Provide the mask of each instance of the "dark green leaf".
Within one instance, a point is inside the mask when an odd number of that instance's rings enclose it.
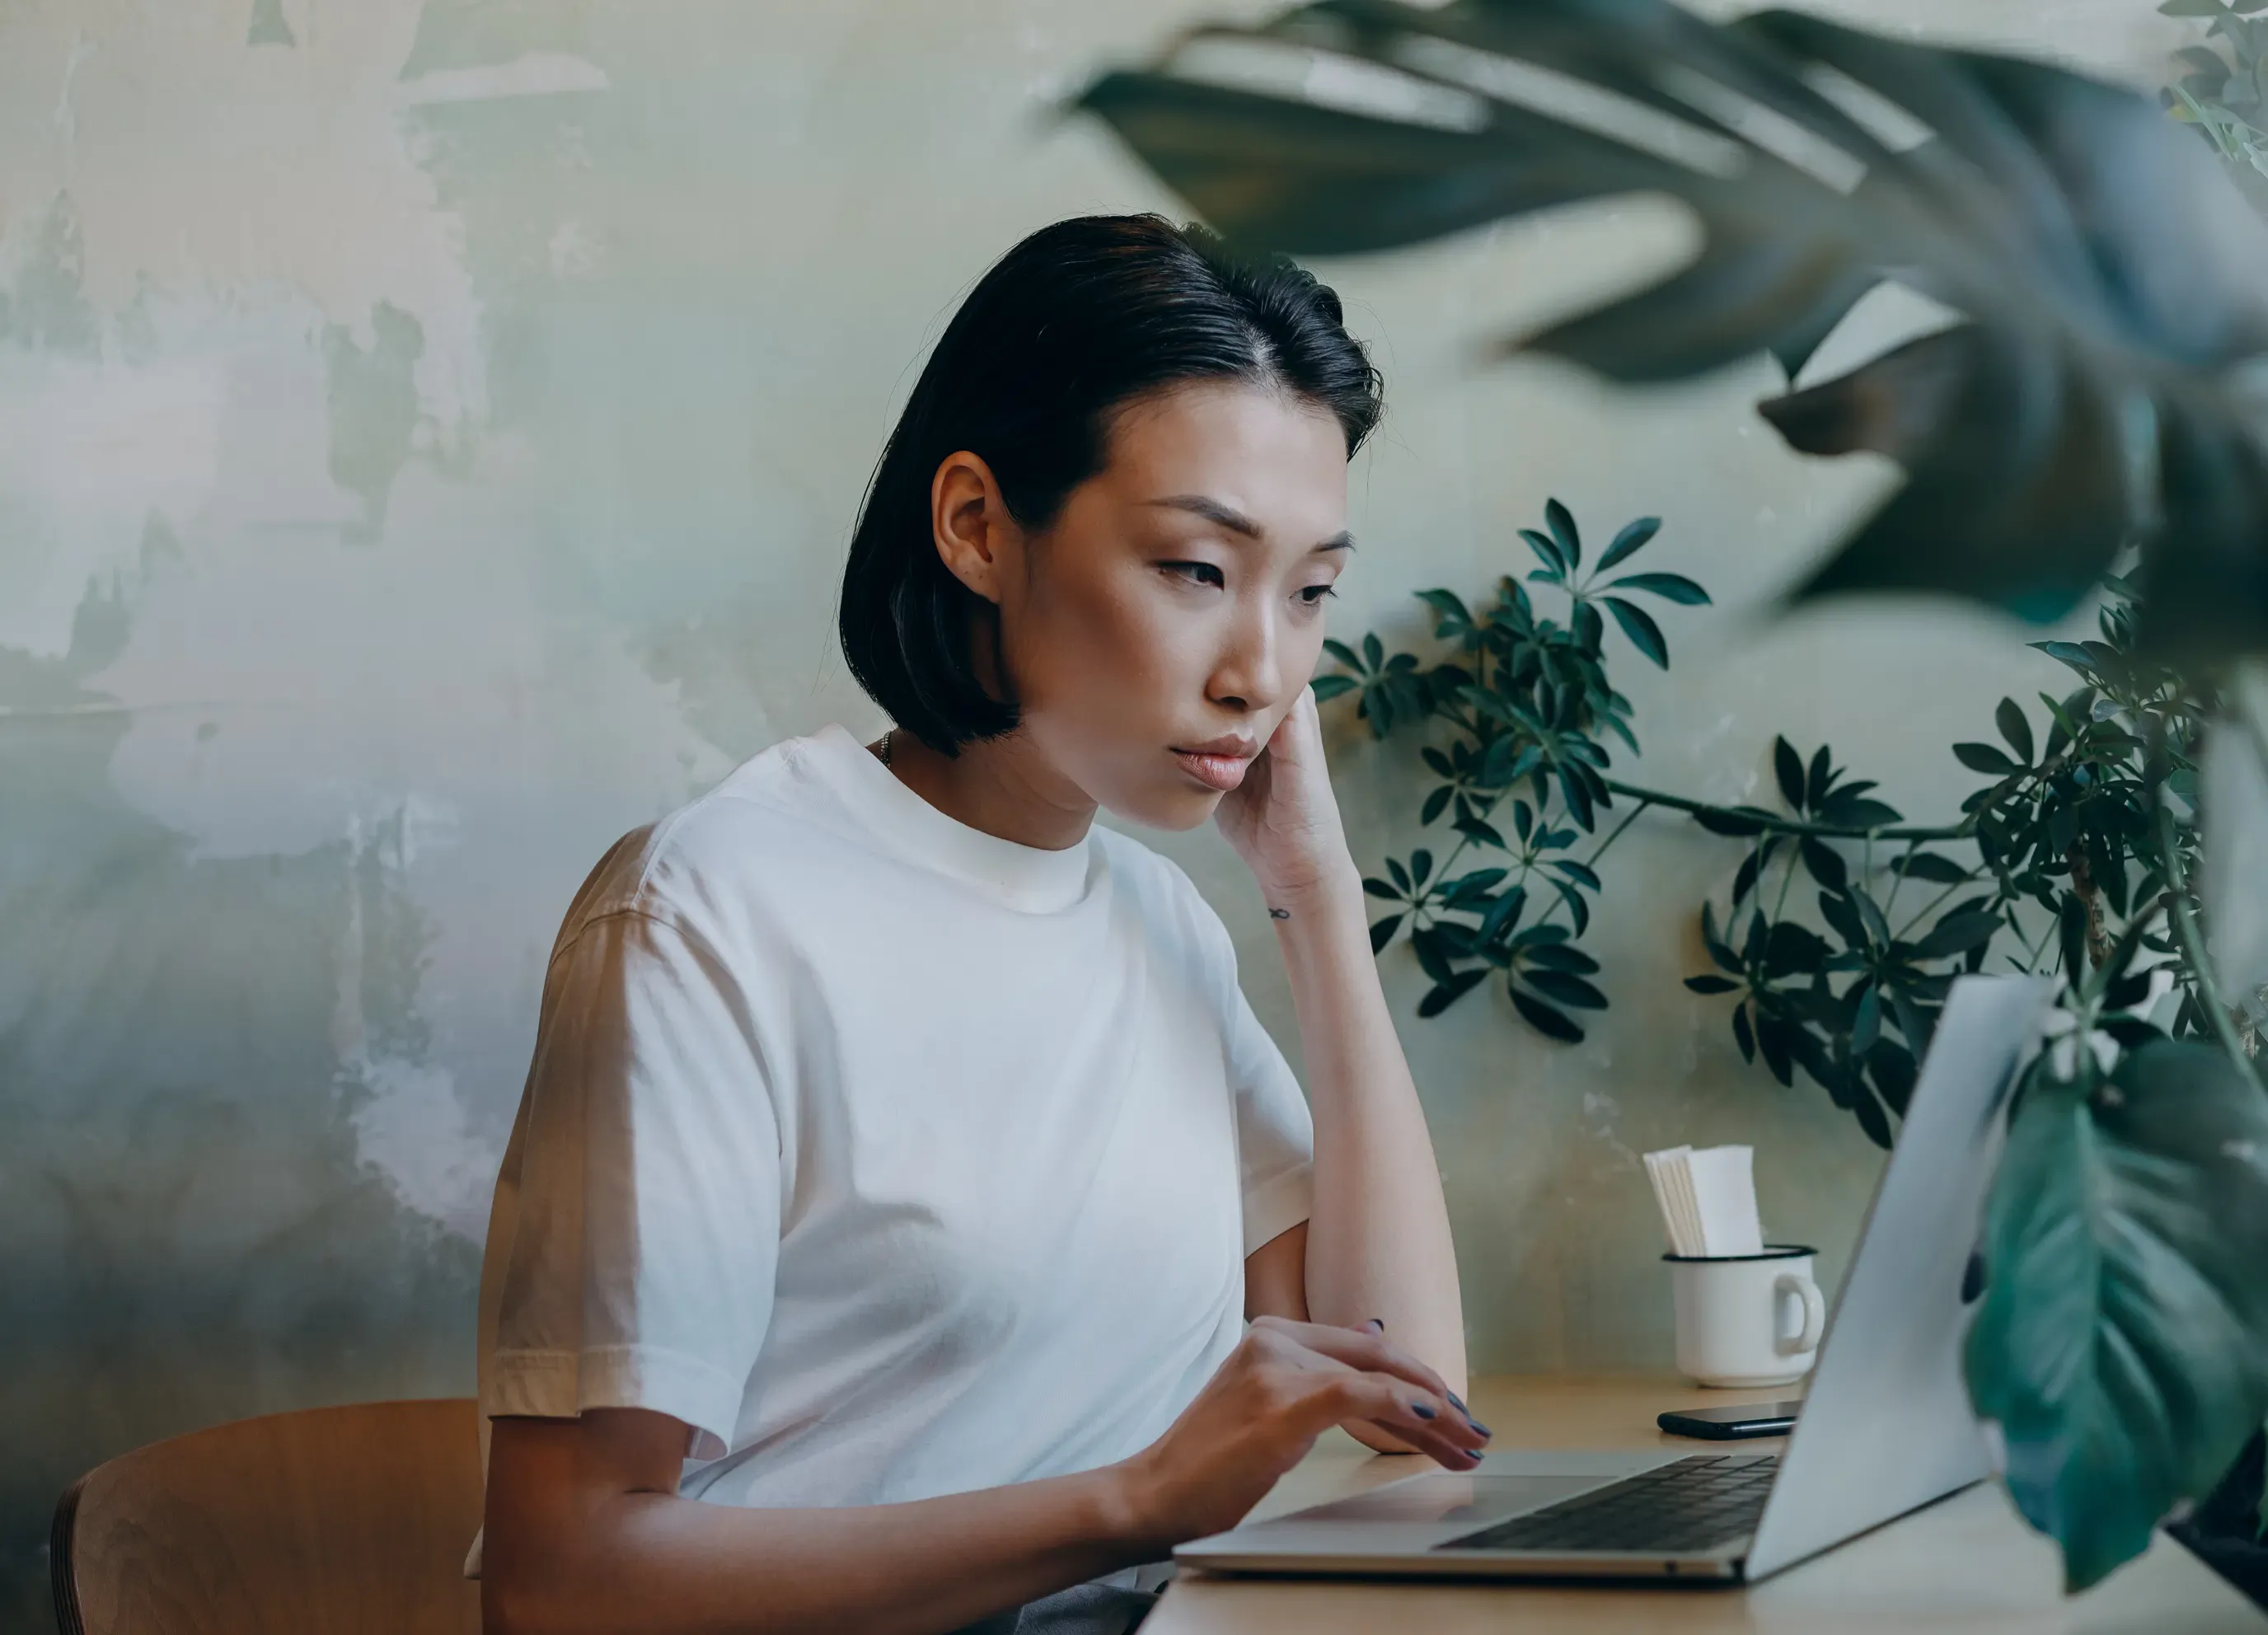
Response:
[[[1862,1079],[1854,1078],[1848,1086],[1850,1106],[1863,1131],[1876,1146],[1885,1151],[1890,1150],[1894,1144],[1892,1131],[1881,1106]]]
[[[1903,873],[1911,879],[1944,884],[1958,884],[1969,880],[1973,872],[1937,853],[1917,851],[1901,865]]]
[[[1531,968],[1521,970],[1521,979],[1532,990],[1561,1005],[1576,1008],[1603,1009],[1609,1002],[1604,993],[1580,976],[1563,971]]]
[[[1431,792],[1421,807],[1420,815],[1421,826],[1429,826],[1439,818],[1454,792],[1454,786],[1444,784]]]
[[[1508,991],[1516,1010],[1530,1025],[1547,1036],[1565,1042],[1580,1043],[1585,1037],[1583,1030],[1557,1009],[1522,991],[1516,985]]]
[[[1678,605],[1693,606],[1712,605],[1709,594],[1700,585],[1690,578],[1675,573],[1648,572],[1624,576],[1610,583],[1606,589],[1642,592],[1658,596]]]
[[[1447,984],[1453,976],[1453,953],[1444,934],[1444,927],[1438,923],[1413,931],[1409,943],[1423,971],[1437,984]]]
[[[1733,902],[1737,906],[1755,887],[1758,876],[1763,857],[1762,850],[1754,850],[1745,858],[1735,874],[1732,892]]]
[[[1791,809],[1800,813],[1805,809],[1806,781],[1804,764],[1800,755],[1783,736],[1774,740],[1774,768],[1780,792]]]
[[[1367,633],[1362,639],[1362,650],[1369,670],[1374,672],[1383,668],[1384,652],[1382,644],[1375,633]]]
[[[1720,976],[1711,975],[1703,975],[1684,978],[1684,985],[1694,992],[1705,995],[1719,995],[1741,991],[1742,984]]]
[[[1851,1049],[1854,1053],[1864,1056],[1879,1040],[1881,1018],[1881,997],[1879,991],[1870,986],[1861,997],[1854,1011],[1851,1034]]]
[[[1774,976],[1812,973],[1820,969],[1828,952],[1825,943],[1812,931],[1790,920],[1772,924],[1764,948],[1764,961],[1768,974]]]
[[[1848,881],[1847,865],[1842,857],[1826,843],[1807,836],[1800,843],[1800,854],[1805,865],[1821,886],[1832,892],[1840,893],[1846,889]]]
[[[1401,925],[1405,917],[1399,913],[1385,917],[1372,924],[1370,930],[1371,945],[1374,955],[1381,952]]]
[[[1555,497],[1547,499],[1545,509],[1545,519],[1552,537],[1563,551],[1571,567],[1580,566],[1581,550],[1580,535],[1572,515],[1561,502]]]
[[[1863,886],[1854,885],[1848,895],[1857,908],[1868,937],[1876,943],[1887,946],[1892,939],[1887,922],[1879,906]]]
[[[1420,1018],[1431,1018],[1438,1015],[1485,978],[1489,973],[1485,968],[1476,968],[1454,974],[1445,983],[1438,983],[1421,998],[1417,1012]]]
[[[2029,721],[2021,707],[2012,698],[2003,697],[1996,710],[1996,724],[2003,737],[2014,750],[2019,763],[2029,767],[2034,757],[2034,740]]]
[[[1789,1038],[1793,1030],[1790,1024],[1760,1010],[1756,1020],[1756,1042],[1768,1070],[1783,1087],[1793,1086],[1793,1064],[1789,1048]]]
[[[2018,1110],[1988,1212],[1984,1255],[1993,1272],[1965,1348],[1969,1388],[1978,1415],[1999,1424],[2008,1451],[2007,1486],[2025,1516],[2062,1544],[2067,1588],[2081,1591],[2148,1546],[2155,1526],[2176,1504],[2208,1492],[2268,1412],[2268,1098],[2216,1048],[2166,1042],[2125,1057],[2110,1079],[2116,1095],[2094,1100],[2036,1076]]]
[[[1365,891],[1370,895],[1397,902],[1404,900],[1405,892],[1381,880],[1366,877],[1363,882]]]
[[[1516,926],[1523,915],[1527,901],[1527,893],[1524,887],[1515,887],[1496,900],[1484,915],[1479,931],[1480,939],[1484,943],[1495,941]]]
[[[1815,753],[1808,766],[1806,780],[1806,806],[1815,812],[1825,800],[1833,780],[1830,751],[1827,745],[1822,744]]]
[[[1914,1056],[1909,1050],[1887,1039],[1879,1040],[1867,1052],[1867,1067],[1874,1082],[1890,1109],[1904,1118],[1918,1074]]]
[[[1844,790],[1835,790],[1814,814],[1824,822],[1856,829],[1878,829],[1898,821],[1902,815],[1896,809],[1880,800],[1866,799],[1849,794]]]
[[[1385,863],[1390,877],[1401,894],[1406,895],[1411,892],[1412,885],[1410,875],[1400,860],[1389,858]]]
[[[1665,638],[1658,625],[1644,609],[1619,597],[1610,595],[1604,599],[1605,604],[1625,635],[1638,650],[1659,667],[1667,669],[1669,662]]]
[[[1429,850],[1421,848],[1412,852],[1410,862],[1410,875],[1414,886],[1424,887],[1431,873],[1433,862],[1432,855]]]
[[[1315,677],[1310,683],[1310,688],[1318,702],[1325,702],[1354,689],[1359,684],[1353,678],[1335,674]]]
[[[1959,954],[1988,943],[2004,926],[1999,914],[1981,910],[1949,914],[1940,920],[1915,948],[1918,958],[1936,959]]]
[[[1731,1024],[1736,1043],[1745,1061],[1753,1063],[1756,1056],[1756,1042],[1749,1014],[1749,1006],[1744,1004],[1735,1007]]]
[[[1366,667],[1357,652],[1345,644],[1334,638],[1326,638],[1323,643],[1324,650],[1344,667],[1360,671]]]
[[[1547,943],[1532,946],[1527,952],[1526,958],[1530,965],[1580,976],[1596,974],[1600,968],[1598,961],[1581,949],[1565,943]]]
[[[1642,549],[1654,538],[1662,525],[1657,517],[1644,517],[1627,524],[1617,534],[1598,563],[1594,571],[1600,573],[1609,571]]]
[[[1519,532],[1520,536],[1543,563],[1549,578],[1563,580],[1571,565],[1558,546],[1547,536],[1535,530],[1522,528]]]
[[[1446,589],[1431,589],[1417,593],[1440,616],[1440,624],[1436,632],[1439,636],[1454,635],[1474,625],[1473,617],[1462,599]]]
[[[1741,815],[1732,810],[1705,809],[1692,814],[1695,821],[1712,833],[1735,837],[1751,836],[1763,833],[1767,825],[1755,818]]]
[[[1602,889],[1603,883],[1598,874],[1587,865],[1572,858],[1555,858],[1548,860],[1547,866],[1594,892]]]
[[[1960,742],[1953,746],[1953,754],[1965,767],[1987,775],[2005,777],[2023,770],[2002,751],[1992,746],[1977,742]]]

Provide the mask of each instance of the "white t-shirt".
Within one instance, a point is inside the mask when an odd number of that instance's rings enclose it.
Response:
[[[1240,993],[1226,932],[1178,867],[1133,840],[1100,828],[1068,851],[1035,851],[960,825],[909,791],[840,727],[763,753],[688,807],[617,843],[586,882],[563,924],[546,979],[537,1048],[497,1189],[481,1296],[483,1415],[571,1416],[594,1406],[655,1409],[695,1428],[681,1491],[711,1503],[824,1507],[913,1499],[1093,1469],[1133,1454],[1160,1435],[1235,1345],[1242,1329],[1243,1256],[1308,1216],[1313,1128],[1294,1076]]]

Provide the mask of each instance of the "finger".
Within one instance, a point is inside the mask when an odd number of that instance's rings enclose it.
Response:
[[[1394,1374],[1421,1387],[1458,1415],[1483,1443],[1493,1433],[1473,1416],[1465,1403],[1452,1393],[1442,1377],[1421,1360],[1383,1337],[1383,1323],[1374,1318],[1370,1324],[1353,1329],[1316,1324],[1288,1325],[1299,1331],[1291,1337],[1314,1351],[1348,1366],[1369,1372]]]
[[[1452,1470],[1469,1470],[1480,1462],[1481,1450],[1467,1423],[1442,1400],[1427,1392],[1416,1391],[1407,1381],[1390,1374],[1351,1372],[1336,1377],[1325,1393],[1340,1420],[1359,1420],[1373,1425]]]
[[[1352,1328],[1308,1322],[1285,1324],[1287,1337],[1311,1351],[1347,1366],[1367,1372],[1393,1374],[1445,1400],[1448,1395],[1447,1384],[1435,1370],[1386,1337],[1381,1324],[1374,1318],[1370,1325]]]

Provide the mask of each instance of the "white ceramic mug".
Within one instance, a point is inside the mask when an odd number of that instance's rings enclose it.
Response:
[[[1797,1381],[1811,1370],[1826,1322],[1825,1300],[1813,1276],[1815,1250],[1804,1246],[1768,1246],[1761,1255],[1724,1257],[1663,1256],[1671,1265],[1675,1313],[1675,1355],[1678,1370],[1703,1386],[1731,1388],[1781,1385]]]

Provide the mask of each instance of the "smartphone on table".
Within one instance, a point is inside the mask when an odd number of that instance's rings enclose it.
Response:
[[[1705,1407],[1666,1411],[1658,1415],[1657,1423],[1661,1430],[1671,1434],[1711,1440],[1733,1440],[1786,1435],[1792,1429],[1801,1407],[1800,1399],[1777,1403]]]

